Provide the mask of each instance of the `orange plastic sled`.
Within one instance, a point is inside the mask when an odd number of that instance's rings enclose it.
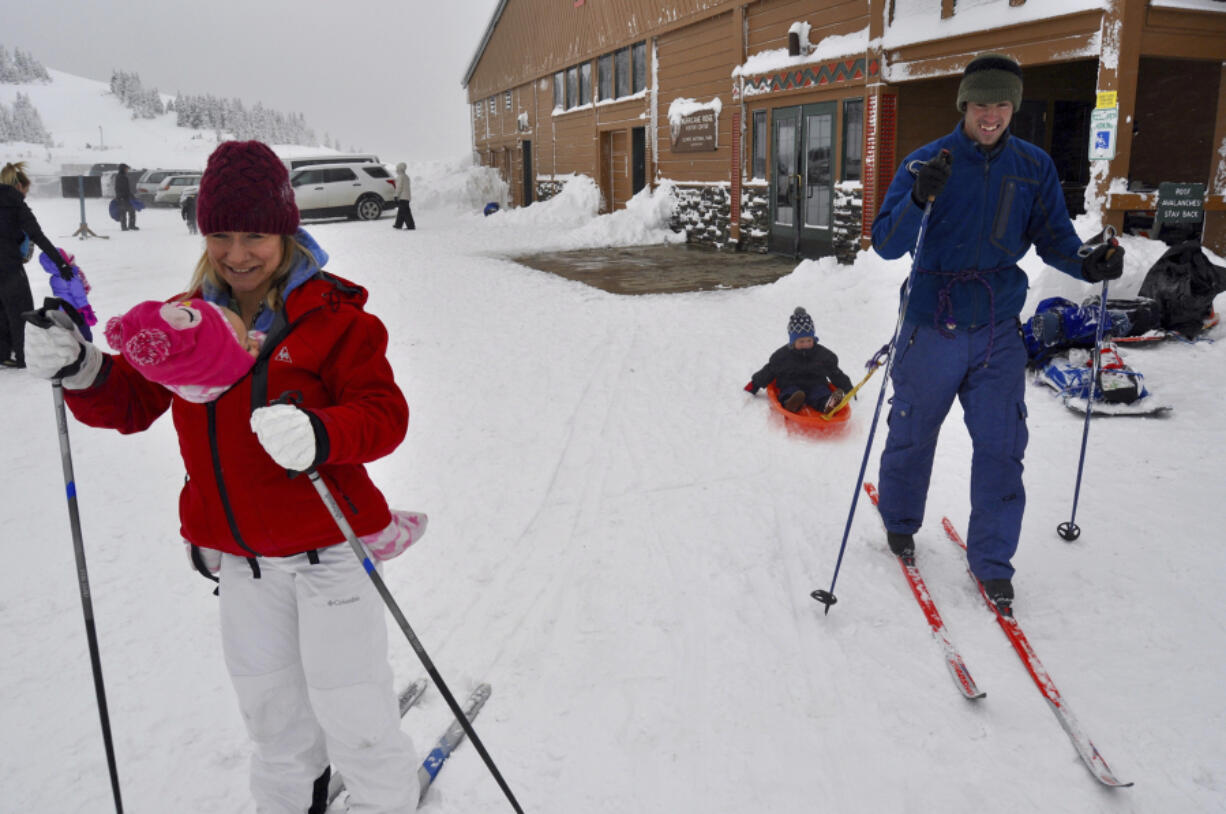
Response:
[[[785,409],[779,400],[779,392],[776,383],[772,382],[767,386],[767,395],[771,407],[794,425],[818,431],[828,431],[845,424],[851,416],[850,404],[847,404],[841,409],[829,417],[808,405],[802,406],[800,410],[794,413]]]

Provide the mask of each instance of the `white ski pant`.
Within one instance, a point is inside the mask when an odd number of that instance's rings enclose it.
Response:
[[[251,762],[251,788],[259,814],[305,814],[311,804],[314,783],[329,764],[344,776],[351,814],[411,814],[418,805],[417,757],[411,740],[401,731],[398,704],[387,654],[387,633],[384,604],[347,543],[318,550],[319,563],[311,564],[307,555],[259,559],[260,577],[255,578],[247,559],[223,554],[220,573],[220,620],[225,659],[254,750]]]

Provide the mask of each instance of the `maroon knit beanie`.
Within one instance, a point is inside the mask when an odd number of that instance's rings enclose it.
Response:
[[[197,202],[197,220],[200,232],[205,235],[220,232],[235,232],[292,235],[298,230],[299,214],[286,167],[268,146],[258,141],[226,141],[217,147],[210,156],[201,180]]]

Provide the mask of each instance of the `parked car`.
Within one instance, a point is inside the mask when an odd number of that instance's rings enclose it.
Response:
[[[164,178],[154,195],[153,202],[160,205],[179,206],[181,195],[186,188],[194,185],[198,187],[201,178],[201,174],[192,174],[188,175],[170,175]]]
[[[373,154],[332,154],[325,155],[301,156],[281,159],[289,171],[308,166],[332,164],[372,163],[376,164],[380,163],[378,156]]]
[[[308,166],[291,172],[290,181],[294,191],[296,203],[303,218],[345,217],[362,220],[378,219],[384,211],[395,207],[394,194],[395,181],[388,169],[381,164],[369,163],[345,164],[347,163]]]
[[[187,169],[151,169],[138,176],[132,176],[139,179],[135,183],[134,193],[138,199],[147,204],[152,204],[159,187],[166,177],[173,175],[192,174],[197,174],[198,171]]]

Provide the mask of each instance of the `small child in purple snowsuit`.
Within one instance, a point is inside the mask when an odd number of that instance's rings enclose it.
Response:
[[[54,296],[72,305],[82,317],[82,321],[77,326],[86,340],[92,340],[91,326],[97,324],[97,318],[87,299],[91,288],[83,272],[75,263],[75,257],[60,247],[59,252],[64,261],[71,267],[71,273],[67,276],[56,268],[55,262],[45,252],[40,255],[40,263],[50,276],[50,285]]]

